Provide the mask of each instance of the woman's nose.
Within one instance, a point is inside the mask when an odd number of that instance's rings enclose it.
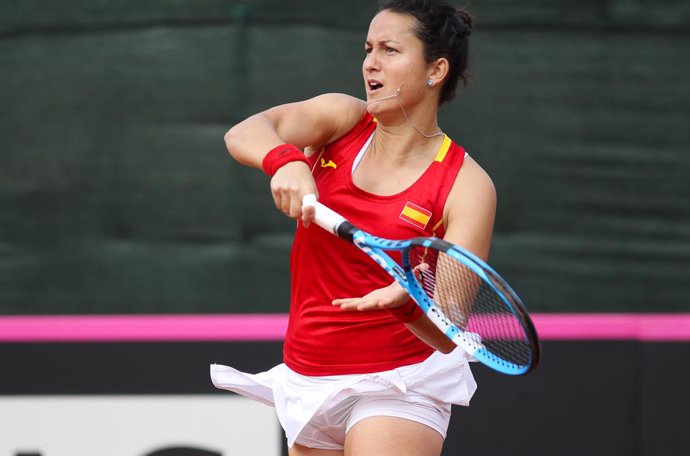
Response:
[[[378,62],[374,52],[373,51],[369,53],[368,53],[365,58],[363,64],[364,69],[368,71],[370,71],[378,69]]]

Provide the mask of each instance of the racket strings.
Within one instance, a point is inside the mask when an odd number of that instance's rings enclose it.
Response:
[[[495,278],[492,274],[488,275],[491,284],[485,281],[469,267],[444,252],[415,245],[410,250],[411,265],[419,282],[427,295],[453,324],[465,332],[477,334],[488,351],[503,360],[520,365],[530,365],[532,350],[521,322],[494,287],[507,296],[513,296],[500,280]]]

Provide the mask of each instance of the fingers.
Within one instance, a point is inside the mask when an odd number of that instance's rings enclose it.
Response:
[[[389,298],[370,298],[364,297],[362,298],[351,298],[337,299],[332,301],[332,305],[337,306],[346,311],[364,311],[384,309],[390,306],[394,302]]]
[[[420,264],[416,266],[413,270],[414,273],[417,280],[422,281],[425,273],[429,273],[431,270],[431,268],[428,263],[420,263]]]
[[[392,282],[391,284],[385,287],[373,290],[364,296],[356,298],[348,298],[336,299],[332,301],[332,305],[339,306],[341,310],[358,311],[365,311],[399,307],[405,304],[409,300],[409,296],[405,290],[396,282]]]
[[[315,215],[316,210],[314,206],[303,206],[302,209],[302,221],[305,227],[307,227],[314,221]]]
[[[302,212],[302,198],[307,194],[316,194],[316,186],[312,175],[307,165],[302,162],[291,162],[280,168],[275,174],[271,180],[271,191],[276,208],[291,218],[296,219],[302,218],[306,226],[314,219],[314,208],[304,214]]]

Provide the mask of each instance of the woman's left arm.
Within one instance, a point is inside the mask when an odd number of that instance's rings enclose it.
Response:
[[[444,239],[469,251],[486,261],[487,261],[492,237],[496,210],[497,198],[495,188],[490,176],[468,155],[457,177],[454,185],[448,197],[444,210],[445,232]]]
[[[445,234],[444,239],[466,249],[485,260],[488,258],[496,209],[496,192],[492,180],[475,161],[467,157],[448,197],[444,210]],[[394,281],[390,286],[375,290],[362,297],[333,300],[333,304],[345,310],[358,310],[362,311],[385,308],[394,309],[406,306],[410,299],[408,293]],[[435,349],[444,353],[449,353],[457,347],[424,315],[422,316],[414,321],[405,323],[406,327],[420,339]]]
[[[466,158],[447,200],[444,210],[445,232],[444,239],[469,251],[486,261],[488,258],[495,217],[497,196],[495,188],[492,181],[486,172],[470,157]],[[426,343],[441,352],[448,353],[456,347],[454,343],[444,336],[425,315],[413,322],[405,324],[409,330]]]

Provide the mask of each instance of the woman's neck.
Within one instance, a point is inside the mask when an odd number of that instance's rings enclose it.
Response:
[[[406,123],[398,125],[382,125],[380,121],[375,131],[373,141],[367,152],[380,160],[383,159],[399,163],[422,160],[430,156],[432,160],[443,139],[443,134],[433,122],[436,127],[435,132],[439,132],[438,134],[424,135]]]

